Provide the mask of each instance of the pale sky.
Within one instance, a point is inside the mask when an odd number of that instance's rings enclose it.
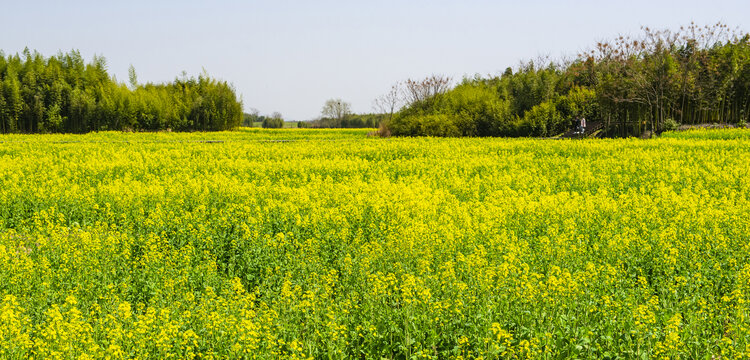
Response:
[[[264,115],[279,110],[287,120],[305,120],[317,117],[325,101],[330,98],[340,98],[351,103],[354,112],[372,112],[372,99],[388,90],[393,83],[410,78],[422,78],[433,73],[448,75],[456,79],[477,74],[498,74],[522,60],[547,54],[555,58],[574,55],[601,40],[624,34],[637,34],[641,26],[675,29],[692,21],[701,24],[721,22],[748,32],[750,1],[641,1],[582,0],[578,1],[440,1],[373,0],[369,1],[186,1],[132,0],[112,4],[107,1],[2,1],[0,5],[0,47],[6,54],[20,52],[27,46],[47,56],[77,48],[89,62],[95,53],[106,57],[110,73],[125,83],[129,65],[134,64],[141,82],[170,82],[183,71],[196,76],[205,68],[211,76],[231,82],[243,99],[245,109],[256,108]]]

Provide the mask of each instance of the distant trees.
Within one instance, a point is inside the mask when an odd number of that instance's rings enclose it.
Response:
[[[284,126],[284,120],[282,114],[278,112],[274,112],[269,116],[264,117],[263,121],[262,122],[262,127],[265,128],[283,128]]]
[[[556,63],[543,58],[523,63],[515,71],[510,68],[497,77],[465,79],[456,87],[450,89],[450,79],[440,76],[433,76],[421,81],[408,80],[404,83],[401,99],[406,106],[392,116],[385,129],[396,135],[471,136],[555,136],[569,129],[574,118],[586,117],[589,122],[601,123],[607,135],[639,135],[645,132],[658,133],[679,123],[686,124],[725,122],[740,124],[750,122],[750,34],[737,33],[721,23],[703,27],[692,24],[675,31],[644,28],[641,37],[621,36],[609,42],[600,42],[592,49],[565,63]],[[382,96],[374,102],[379,109],[387,110]]]
[[[248,127],[253,127],[255,122],[262,122],[262,118],[259,114],[259,110],[254,108],[250,108],[247,113],[243,113],[243,118],[242,125]]]
[[[26,49],[22,55],[6,55],[0,52],[0,132],[6,133],[65,132],[75,133],[104,130],[154,130],[171,129],[177,131],[208,130],[225,130],[237,127],[242,121],[242,104],[237,98],[235,90],[226,82],[214,80],[204,73],[197,78],[189,78],[185,75],[171,83],[159,84],[139,84],[135,70],[131,65],[129,72],[129,87],[116,81],[107,73],[106,59],[96,55],[90,63],[85,63],[79,52],[60,53],[47,58],[38,53]]]
[[[321,112],[322,116],[340,122],[346,118],[347,116],[351,115],[351,106],[349,103],[338,98],[336,99],[330,99],[326,101],[323,107]]]
[[[376,128],[385,120],[387,115],[383,114],[379,114],[352,114],[346,118],[341,121],[340,126],[342,128]]]
[[[298,124],[299,127],[321,128],[373,128],[378,127],[385,117],[383,114],[354,114],[351,110],[351,104],[338,98],[327,100],[321,110],[321,116],[319,119],[307,122],[303,124]]]
[[[383,121],[387,119],[387,115],[383,114],[351,114],[339,121],[335,119],[324,117],[314,120],[305,122],[301,126],[298,122],[298,127],[317,128],[377,128]]]

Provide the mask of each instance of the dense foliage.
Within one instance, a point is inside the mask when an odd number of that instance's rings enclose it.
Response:
[[[83,135],[3,135],[0,150],[0,358],[78,359],[87,358],[136,359],[288,358],[443,359],[541,358],[545,359],[748,358],[750,347],[750,154],[750,130],[674,132],[654,140],[618,139],[597,140],[366,138],[367,130],[248,130],[218,133],[95,133]]]
[[[277,112],[276,112],[271,115],[262,117],[261,127],[265,128],[283,128],[284,126],[284,120],[281,114]]]
[[[693,24],[676,32],[645,29],[643,35],[637,38],[620,37],[610,42],[600,42],[591,50],[566,63],[557,63],[541,60],[526,62],[515,70],[509,68],[498,77],[466,79],[452,90],[438,92],[429,97],[407,99],[407,106],[395,115],[388,125],[393,135],[472,136],[556,136],[571,128],[575,119],[585,117],[589,122],[600,123],[609,135],[638,135],[646,131],[659,133],[682,124],[723,123],[750,123],[750,35],[737,33],[720,24],[702,27]]]
[[[238,127],[242,119],[242,104],[238,101],[235,91],[228,83],[215,80],[204,74],[196,78],[181,77],[171,83],[137,85],[135,72],[131,69],[131,88],[117,82],[107,72],[106,60],[96,55],[91,63],[85,63],[79,52],[75,51],[46,58],[36,52],[25,50],[23,55],[4,55],[0,51],[0,133],[39,133],[61,132],[76,133],[105,130],[226,130]]]

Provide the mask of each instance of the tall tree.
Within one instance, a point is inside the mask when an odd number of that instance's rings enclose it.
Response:
[[[138,85],[138,80],[136,71],[132,63],[129,67],[128,72],[129,83],[131,87],[133,90],[137,89]]]
[[[334,120],[339,123],[351,114],[351,105],[339,98],[335,99],[330,99],[326,101],[323,107],[321,112],[324,117],[330,118]]]
[[[386,93],[380,96],[374,100],[373,106],[379,113],[388,115],[388,121],[391,120],[395,111],[398,110],[403,102],[401,84],[402,83],[398,82],[391,86],[390,90]]]

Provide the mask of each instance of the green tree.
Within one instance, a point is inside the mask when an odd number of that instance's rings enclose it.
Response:
[[[136,71],[132,63],[129,67],[128,71],[128,75],[129,83],[132,89],[134,90],[138,88],[138,80]]]
[[[21,95],[18,81],[14,73],[10,73],[5,77],[2,88],[4,97],[4,105],[1,116],[2,116],[3,127],[5,132],[15,132],[19,130],[19,121],[24,104]]]
[[[335,99],[330,99],[326,101],[321,111],[322,115],[327,118],[334,120],[338,125],[334,127],[340,127],[341,122],[351,115],[351,105],[339,98]]]
[[[284,126],[284,120],[282,114],[278,112],[275,112],[269,116],[265,117],[262,123],[262,127],[265,128],[283,128]]]

